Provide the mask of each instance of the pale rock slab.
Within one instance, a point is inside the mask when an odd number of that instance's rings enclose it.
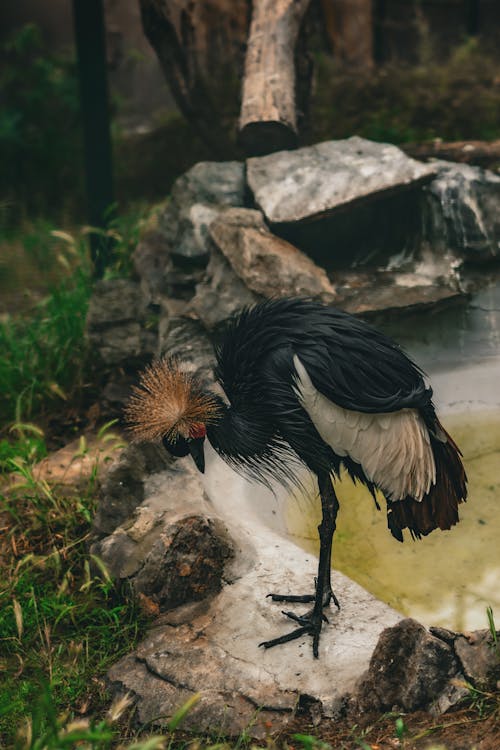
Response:
[[[320,642],[320,660],[313,659],[310,637],[306,637],[267,651],[259,647],[259,643],[293,629],[293,624],[281,612],[283,606],[266,598],[269,592],[303,593],[312,590],[318,561],[287,539],[283,509],[286,498],[250,484],[238,476],[209,448],[207,452],[207,469],[203,482],[212,517],[218,517],[227,528],[234,545],[234,557],[228,561],[224,571],[225,584],[220,593],[195,604],[187,604],[162,615],[135,653],[120,660],[110,671],[109,678],[113,691],[119,695],[129,691],[135,696],[138,719],[141,723],[170,717],[193,693],[201,692],[201,700],[186,718],[185,728],[239,734],[245,729],[255,736],[262,736],[283,726],[304,702],[315,702],[318,712],[327,716],[339,715],[344,708],[347,698],[366,669],[381,630],[401,619],[397,613],[338,572],[334,573],[333,584],[342,607],[340,611],[332,608]],[[154,502],[156,507],[173,503],[169,493],[161,494],[167,478],[165,472],[154,479]]]
[[[357,202],[392,192],[397,192],[430,180],[436,172],[435,166],[422,163],[408,157],[394,145],[374,142],[353,135],[350,139],[324,142],[292,152],[284,151],[247,160],[247,180],[256,202],[269,222],[277,224],[310,220],[346,207]]]

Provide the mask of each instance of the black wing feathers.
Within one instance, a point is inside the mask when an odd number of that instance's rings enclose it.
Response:
[[[393,341],[364,322],[338,310],[304,299],[272,300],[245,310],[230,320],[222,342],[217,351],[217,363],[216,375],[233,406],[257,399],[267,401],[266,395],[273,377],[270,365],[280,349],[288,359],[290,376],[293,377],[293,353],[299,356],[317,389],[333,402],[345,408],[366,412],[388,412],[406,408],[428,409],[431,403],[432,391],[426,387],[420,370]]]

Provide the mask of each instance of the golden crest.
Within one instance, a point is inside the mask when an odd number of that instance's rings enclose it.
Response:
[[[176,359],[166,357],[155,361],[144,370],[140,377],[139,385],[133,387],[130,399],[125,409],[125,416],[128,423],[128,428],[136,441],[155,441],[165,437],[171,442],[175,442],[180,436],[186,438],[194,431],[199,432],[200,426],[215,422],[220,414],[220,407],[215,397],[208,393],[203,392],[192,374],[181,370]]]

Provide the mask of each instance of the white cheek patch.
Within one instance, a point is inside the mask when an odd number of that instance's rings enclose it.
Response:
[[[338,456],[347,456],[362,466],[365,476],[380,488],[390,500],[397,501],[409,496],[420,502],[436,481],[435,461],[427,428],[417,409],[405,409],[389,413],[371,414],[345,409],[330,401],[315,388],[302,362],[295,354],[294,361],[297,377],[294,390],[302,406],[308,414],[321,437]]]

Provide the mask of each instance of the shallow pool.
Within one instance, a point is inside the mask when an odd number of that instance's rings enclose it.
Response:
[[[393,539],[387,528],[385,511],[378,512],[366,488],[354,485],[348,477],[337,485],[340,509],[334,542],[333,565],[403,614],[413,616],[428,625],[439,625],[459,630],[487,627],[486,608],[489,604],[500,619],[500,409],[450,414],[442,420],[461,448],[469,480],[469,501],[460,507],[461,522],[451,530],[444,532],[437,530],[419,541],[412,541],[408,534],[403,545]],[[285,513],[290,536],[302,547],[317,552],[318,544],[316,528],[320,520],[320,506],[312,479],[309,491],[290,498]],[[386,507],[382,497],[380,506]]]

